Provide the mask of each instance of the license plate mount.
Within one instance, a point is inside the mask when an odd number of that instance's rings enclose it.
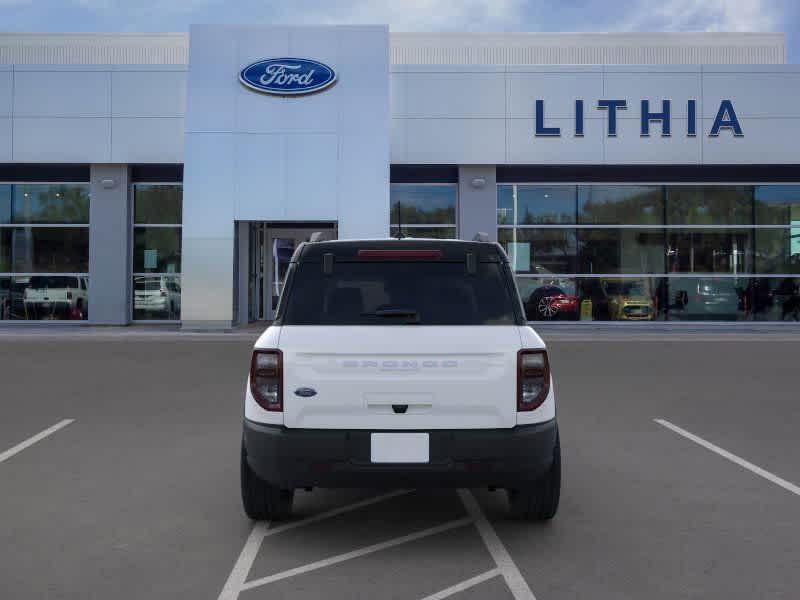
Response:
[[[405,432],[403,433],[372,433],[370,437],[370,458],[372,463],[385,464],[389,463],[402,464],[422,464],[429,463],[430,459],[429,451],[430,447],[429,433]]]

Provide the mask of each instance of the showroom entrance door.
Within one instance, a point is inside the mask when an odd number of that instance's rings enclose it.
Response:
[[[328,240],[337,238],[336,223],[250,223],[250,236],[249,321],[272,320],[283,285],[291,258],[296,248],[303,242],[310,241],[312,236],[316,234],[315,238]]]

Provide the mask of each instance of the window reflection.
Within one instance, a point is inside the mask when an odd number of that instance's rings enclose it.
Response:
[[[754,320],[775,321],[800,321],[800,278],[783,277],[781,278],[757,278],[752,280],[750,292],[752,296],[748,312],[750,317]]]
[[[756,273],[763,274],[782,273],[787,274],[800,273],[800,220],[797,227],[782,229],[755,229],[756,248],[755,261]]]
[[[0,277],[0,320],[86,320],[88,316],[88,276],[42,275]]]
[[[687,230],[668,230],[667,264],[670,272],[701,273],[752,273],[752,230],[691,229]]]
[[[15,224],[89,224],[89,184],[13,184],[0,187],[0,223]]]
[[[579,229],[578,233],[579,249],[579,272],[612,274],[621,273],[661,273],[664,268],[664,235],[662,229]]]
[[[527,319],[531,321],[577,320],[580,300],[576,291],[576,283],[574,279],[553,277],[540,278],[518,277],[517,282]]]
[[[181,295],[180,278],[161,275],[143,275],[133,277],[134,316],[134,320],[179,320],[181,308]]]
[[[753,186],[694,186],[674,185],[666,186],[667,202],[667,225],[700,225],[753,224]]]
[[[0,320],[86,320],[88,316],[89,210],[89,184],[35,184],[19,183],[0,185],[0,288]]]
[[[391,237],[434,238],[441,239],[456,238],[457,184],[391,184],[390,189],[391,222],[390,233]]]
[[[498,240],[510,258],[513,270],[517,272],[527,272],[544,275],[551,273],[575,273],[576,265],[577,242],[575,229],[534,229],[526,228],[516,230],[516,237],[514,230],[505,228],[498,231]]]
[[[579,186],[578,191],[579,222],[583,224],[662,224],[664,216],[663,188],[657,186],[619,185],[617,186]]]
[[[755,224],[760,225],[793,225],[800,228],[800,186],[782,185],[784,186],[775,185],[771,186],[755,186]]]
[[[136,227],[134,233],[134,260],[133,264],[134,272],[151,272],[180,273],[181,267],[181,257],[180,253],[181,239],[181,229],[170,227]]]
[[[669,278],[669,316],[671,320],[742,320],[746,318],[748,306],[749,280],[745,278]]]
[[[183,189],[181,184],[135,184],[134,190],[133,265],[133,295],[132,318],[136,320],[179,320],[181,308],[181,286],[180,282],[182,231],[181,225],[182,213],[182,195]]]

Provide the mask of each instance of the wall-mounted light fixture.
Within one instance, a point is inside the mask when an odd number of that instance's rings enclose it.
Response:
[[[476,177],[472,179],[470,183],[473,188],[480,189],[484,188],[486,184],[486,179],[483,177]]]
[[[105,178],[101,180],[101,184],[104,189],[112,189],[117,186],[116,185],[116,180],[113,178]]]

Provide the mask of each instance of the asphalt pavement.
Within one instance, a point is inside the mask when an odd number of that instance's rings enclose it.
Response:
[[[797,599],[800,588],[800,385],[800,337],[785,333],[715,331],[632,335],[546,332],[557,389],[564,472],[561,508],[552,523],[530,524],[507,519],[505,493],[485,490],[298,490],[292,522],[254,525],[241,512],[238,467],[243,390],[254,333],[192,335],[169,331],[28,333],[0,331],[0,598],[16,599],[341,599],[503,598],[572,599]]]

